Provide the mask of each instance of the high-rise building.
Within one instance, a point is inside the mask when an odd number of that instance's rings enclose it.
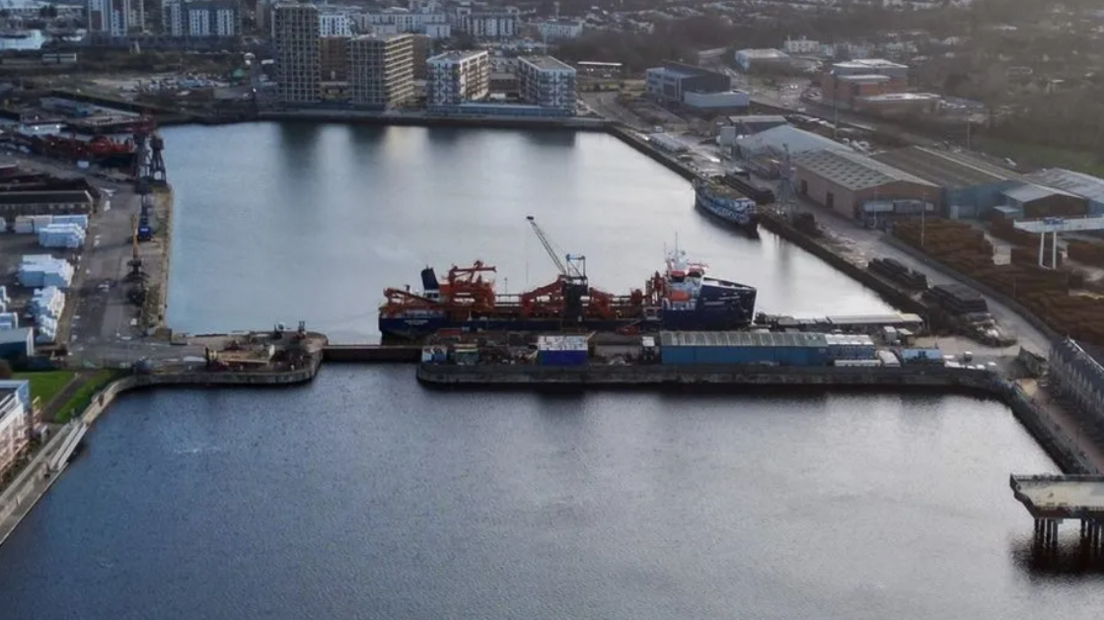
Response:
[[[413,96],[413,40],[410,34],[392,35],[362,35],[349,40],[347,53],[350,100],[354,105],[379,109],[393,108],[410,100]]]
[[[94,35],[103,36],[111,38],[122,38],[128,35],[131,25],[131,13],[130,0],[88,0],[87,10],[88,16],[88,31]]]
[[[426,63],[433,45],[432,37],[424,34],[412,34],[413,50],[413,78],[416,80],[427,80],[427,67]]]
[[[455,105],[469,101],[482,99],[489,94],[489,53],[485,50],[456,50],[440,54],[427,60],[427,79],[426,92],[427,106],[434,107]]]
[[[517,67],[519,86],[519,92],[522,99],[528,103],[574,116],[577,104],[576,69],[550,56],[536,56],[534,57],[519,57]]]
[[[273,12],[273,41],[278,84],[277,97],[280,102],[290,104],[314,104],[320,100],[319,84],[321,77],[321,64],[318,10],[314,5],[302,3],[286,3],[277,5]]]
[[[323,36],[320,41],[321,63],[321,81],[326,82],[346,82],[348,68],[347,53],[349,37]]]
[[[1,381],[0,390],[0,474],[4,474],[15,465],[20,455],[29,444],[30,398],[29,385],[26,380],[16,381]]]

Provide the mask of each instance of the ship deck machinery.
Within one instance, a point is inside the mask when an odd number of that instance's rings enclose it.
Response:
[[[469,267],[451,267],[444,282],[440,282],[432,267],[421,270],[422,292],[392,288],[385,290],[385,303],[380,307],[379,328],[385,340],[417,340],[443,329],[458,328],[470,331],[560,331],[578,329],[624,333],[670,329],[695,330],[744,328],[753,321],[756,291],[753,287],[706,276],[704,264],[690,262],[678,251],[668,257],[666,274],[655,272],[642,289],[634,289],[627,295],[616,295],[590,286],[585,269],[585,257],[560,253],[531,216],[529,223],[561,273],[555,282],[515,295],[496,294],[491,275],[496,269],[479,261]]]

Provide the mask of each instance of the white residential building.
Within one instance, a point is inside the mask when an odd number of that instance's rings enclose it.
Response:
[[[163,32],[175,37],[201,38],[208,37],[236,37],[241,35],[241,19],[240,4],[233,0],[223,0],[188,2],[181,0],[169,0],[162,7]]]
[[[392,34],[410,33],[415,34],[425,34],[434,39],[444,39],[450,37],[452,26],[449,22],[447,14],[441,13],[416,13],[400,8],[392,8],[374,13],[363,13],[352,16],[357,26],[358,31],[363,33]]]
[[[497,39],[512,38],[518,35],[518,17],[515,11],[505,13],[465,13],[458,16],[459,29],[478,39]]]
[[[93,34],[115,38],[125,37],[129,33],[131,16],[130,0],[88,0],[87,10],[88,14],[88,31]]]
[[[320,101],[321,60],[319,26],[319,14],[317,8],[312,4],[288,3],[276,5],[273,12],[273,42],[278,85],[277,94],[280,102],[288,104],[312,104]]]
[[[820,54],[822,48],[820,42],[813,40],[809,40],[803,36],[797,39],[787,38],[783,47],[783,51],[791,55],[816,55]]]
[[[428,106],[433,107],[455,105],[485,98],[489,92],[490,65],[488,52],[484,50],[466,50],[462,51],[450,51],[427,59],[427,83],[426,94]]]
[[[334,12],[328,11],[319,13],[319,35],[323,37],[348,37],[352,35],[351,20],[349,14],[342,12]]]
[[[5,472],[14,465],[19,455],[29,443],[30,431],[30,417],[29,386],[26,381],[4,381],[0,389],[0,474]]]
[[[547,56],[518,58],[517,73],[520,94],[523,100],[530,104],[561,111],[567,114],[574,115],[577,103],[576,69],[554,58]]]
[[[563,19],[551,20],[537,22],[536,27],[539,34],[542,39],[548,41],[571,39],[577,38],[582,35],[584,28],[583,22]]]

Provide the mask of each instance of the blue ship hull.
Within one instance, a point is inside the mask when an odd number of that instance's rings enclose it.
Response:
[[[715,194],[706,183],[695,183],[695,203],[697,208],[722,222],[753,232],[757,230],[758,221],[755,202],[749,198],[735,199]]]

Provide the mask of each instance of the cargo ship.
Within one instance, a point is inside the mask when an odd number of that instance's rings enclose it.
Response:
[[[723,182],[720,178],[699,179],[694,181],[696,207],[709,215],[722,222],[736,227],[752,235],[757,233],[758,216],[756,210],[756,202]]]
[[[421,271],[422,291],[390,288],[385,291],[385,301],[379,309],[378,328],[385,341],[419,341],[442,330],[548,332],[599,331],[631,334],[663,330],[702,331],[734,330],[747,327],[754,319],[757,290],[751,286],[709,276],[705,264],[688,259],[686,253],[676,250],[667,254],[665,272],[655,272],[642,289],[631,290],[628,295],[614,295],[589,286],[584,271],[563,269],[556,281],[517,295],[496,294],[492,275],[497,269],[478,261],[469,267],[452,267],[442,283],[430,266]]]

